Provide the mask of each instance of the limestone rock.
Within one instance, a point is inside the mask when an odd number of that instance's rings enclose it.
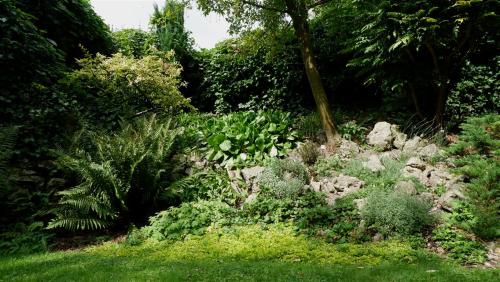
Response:
[[[395,148],[402,150],[407,140],[407,135],[404,133],[400,132],[398,126],[396,125],[392,125],[391,128],[392,134],[394,138],[393,144]]]
[[[407,162],[405,166],[402,170],[403,176],[408,177],[414,177],[422,181],[424,178],[425,180],[424,171],[427,166],[423,161],[416,157],[411,157]]]
[[[265,168],[260,166],[257,166],[253,167],[245,168],[241,170],[241,174],[244,180],[246,181],[250,181],[256,178],[263,172]]]
[[[360,199],[355,199],[353,202],[355,203],[356,207],[358,210],[362,210],[364,206],[365,206],[367,202],[367,198],[362,198]]]
[[[381,160],[382,158],[394,160],[399,160],[401,156],[402,152],[402,151],[398,149],[394,149],[394,150],[383,152],[380,155]]]
[[[355,177],[340,174],[338,177],[333,178],[332,181],[333,186],[337,192],[339,192],[345,195],[346,194],[354,192],[358,190],[363,187],[364,183],[364,182]]]
[[[418,154],[422,159],[426,160],[430,160],[431,158],[439,153],[439,148],[434,144],[430,144],[426,146],[419,150]]]
[[[394,191],[399,192],[397,193],[402,193],[410,195],[416,195],[417,193],[417,191],[415,185],[412,181],[399,181],[395,186]]]
[[[420,148],[425,146],[425,141],[421,138],[419,136],[415,136],[415,137],[405,142],[404,146],[403,147],[403,152],[405,153],[412,154],[416,154]]]
[[[352,141],[343,139],[341,142],[340,147],[339,145],[338,153],[341,158],[346,159],[350,158],[360,153],[360,149],[359,145]]]
[[[394,139],[394,137],[391,130],[391,124],[390,124],[386,122],[380,122],[376,123],[373,130],[368,134],[367,139],[367,143],[370,145],[378,147],[384,149],[388,149],[392,147],[392,142]]]
[[[385,168],[377,155],[371,155],[366,162],[363,162],[363,166],[373,172],[377,172],[385,169]]]

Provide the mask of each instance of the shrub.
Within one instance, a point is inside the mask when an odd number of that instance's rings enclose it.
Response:
[[[312,112],[312,113],[298,117],[297,120],[297,129],[298,135],[302,138],[313,140],[317,139],[319,135],[323,132],[323,128],[318,112]]]
[[[25,224],[19,223],[14,226],[10,229],[4,232],[0,233],[0,255],[23,255],[35,253],[48,252],[54,234],[50,234],[43,230],[43,222],[34,222],[27,226]]]
[[[334,155],[326,158],[320,158],[316,163],[314,167],[315,172],[321,177],[327,177],[332,176],[332,173],[342,168],[342,161],[338,155]]]
[[[369,196],[366,204],[361,211],[361,216],[366,222],[367,226],[373,227],[376,231],[380,232],[384,235],[411,235],[417,233],[427,226],[433,224],[433,217],[428,213],[433,204],[425,201],[417,196],[410,195],[403,193],[379,191],[374,191]]]
[[[263,193],[268,194],[278,199],[289,198],[294,198],[300,195],[304,191],[304,187],[308,182],[308,174],[306,168],[299,162],[288,159],[284,160],[274,160],[269,166],[261,175],[258,180],[258,184],[262,194]]]
[[[198,200],[200,201],[184,203],[177,207],[173,207],[150,218],[150,225],[142,229],[146,236],[160,241],[169,239],[174,240],[182,239],[188,235],[201,235],[205,233],[210,225],[224,226],[229,225],[235,221],[237,217],[237,211],[225,203],[218,201],[212,201]]]
[[[292,125],[292,120],[288,113],[276,112],[242,112],[230,114],[217,118],[209,119],[202,127],[198,129],[202,138],[201,150],[203,151],[206,158],[211,161],[216,161],[223,165],[229,166],[255,163],[263,161],[265,159],[284,156],[288,150],[294,147],[297,134],[291,129]]]
[[[367,128],[361,126],[356,123],[356,121],[350,121],[340,125],[338,130],[342,137],[343,138],[349,140],[364,141]]]
[[[113,40],[115,44],[118,48],[118,52],[119,52],[127,56],[131,56],[135,58],[140,58],[147,54],[148,50],[151,46],[152,42],[152,35],[146,32],[139,29],[123,29],[112,33]]]
[[[194,173],[175,182],[170,186],[166,196],[173,195],[179,197],[182,202],[187,202],[199,199],[211,201],[219,201],[224,202],[230,205],[236,205],[241,199],[242,195],[240,195],[231,187],[230,180],[226,171],[222,170],[217,171],[215,170],[211,170],[207,171],[202,171]]]
[[[500,208],[499,198],[500,188],[500,164],[498,160],[500,153],[500,115],[487,115],[483,117],[469,118],[466,123],[461,126],[463,130],[459,137],[459,141],[449,147],[448,152],[459,156],[453,161],[456,166],[455,171],[468,177],[470,181],[466,185],[466,203],[468,204],[473,215],[477,220],[472,223],[471,228],[474,233],[484,238],[497,238],[500,234],[500,218],[498,211]]]
[[[484,246],[480,243],[470,238],[470,236],[466,236],[465,232],[455,229],[448,225],[444,225],[435,229],[432,234],[433,240],[441,247],[447,251],[450,257],[462,263],[471,264],[483,264],[486,260],[486,251]]]
[[[500,56],[496,56],[493,60],[492,66],[484,65],[474,65],[469,62],[462,68],[461,79],[452,90],[447,101],[447,114],[450,121],[454,124],[458,124],[464,122],[469,117],[483,115],[487,113],[498,113],[500,110]]]
[[[298,152],[303,162],[308,165],[313,165],[317,160],[320,154],[316,144],[312,142],[308,141],[298,148]]]
[[[105,57],[99,54],[93,58],[85,58],[78,61],[80,68],[71,73],[61,82],[59,87],[63,92],[71,93],[82,107],[81,111],[84,118],[91,125],[95,124],[112,128],[117,127],[121,118],[129,118],[146,112],[177,113],[185,109],[192,109],[187,99],[182,96],[178,89],[182,84],[179,77],[181,69],[177,63],[171,61],[172,53],[168,53],[163,56],[150,55],[137,59],[117,53],[111,57]]]
[[[169,184],[169,170],[172,166],[171,159],[172,147],[180,130],[171,128],[169,121],[162,123],[153,115],[150,119],[143,118],[135,124],[125,124],[120,132],[113,134],[90,133],[88,148],[84,150],[78,149],[72,154],[63,154],[59,160],[60,165],[75,173],[81,178],[81,182],[73,188],[60,192],[61,198],[57,207],[51,211],[57,216],[49,223],[49,228],[83,229],[100,229],[121,222],[139,222],[154,208],[159,196]]]

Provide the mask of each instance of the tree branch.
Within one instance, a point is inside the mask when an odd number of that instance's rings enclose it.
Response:
[[[243,0],[242,3],[247,5],[255,7],[266,10],[271,11],[272,11],[284,14],[288,12],[287,10],[282,10],[277,8],[264,5],[251,1],[249,1]]]

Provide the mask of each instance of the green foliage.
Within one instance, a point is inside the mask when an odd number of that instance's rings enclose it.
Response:
[[[199,199],[211,201],[221,201],[234,206],[241,200],[241,196],[231,187],[230,180],[226,171],[220,170],[211,170],[205,171],[196,172],[173,183],[169,188],[166,196],[173,195],[179,197],[182,202],[187,202]]]
[[[492,65],[474,65],[468,61],[462,70],[461,79],[451,92],[447,102],[447,114],[451,122],[457,124],[464,122],[469,117],[483,115],[487,113],[498,113],[500,110],[500,56],[493,58]]]
[[[59,160],[60,165],[75,173],[81,178],[81,182],[73,188],[60,192],[61,198],[57,207],[52,210],[56,217],[49,224],[49,228],[63,228],[75,230],[100,229],[113,225],[121,221],[126,223],[139,222],[156,208],[158,197],[168,186],[170,176],[169,172],[173,165],[171,159],[173,145],[180,130],[171,128],[169,121],[161,123],[153,115],[150,119],[143,118],[135,124],[125,124],[120,132],[114,134],[104,133],[89,133],[88,149],[77,149],[74,153],[62,155]]]
[[[443,114],[446,98],[454,82],[454,74],[460,71],[466,59],[481,51],[487,56],[487,49],[498,40],[498,16],[494,11],[498,10],[498,3],[490,1],[400,1],[386,0],[377,2],[359,1],[355,3],[360,10],[356,17],[360,22],[365,23],[364,27],[356,31],[356,38],[348,43],[348,50],[356,54],[348,65],[359,69],[361,75],[366,78],[366,83],[379,86],[387,93],[403,93],[411,97],[419,114],[432,118],[437,114]],[[440,95],[442,99],[441,103],[436,103]]]
[[[166,240],[178,240],[183,239],[189,235],[201,235],[205,233],[210,226],[225,226],[229,225],[235,221],[237,217],[237,211],[225,203],[218,201],[212,201],[198,200],[200,201],[184,203],[177,207],[173,207],[150,218],[150,225],[141,229],[146,236],[159,241]]]
[[[453,228],[447,225],[443,225],[435,229],[432,234],[433,240],[441,247],[445,249],[450,257],[462,263],[469,264],[481,264],[485,262],[487,253],[485,247],[480,243],[472,239],[464,232]]]
[[[262,193],[278,199],[291,198],[293,199],[301,195],[304,191],[304,186],[309,182],[307,170],[301,163],[290,159],[283,160],[274,160],[269,166],[261,175],[257,181]]]
[[[317,193],[309,190],[305,190],[299,195],[292,195],[293,197],[277,198],[275,194],[267,193],[263,193],[258,195],[256,200],[245,204],[243,207],[243,215],[251,222],[274,223],[296,221],[301,217],[306,216],[305,209],[312,209],[319,206],[326,206],[325,198],[323,194]],[[303,228],[307,227],[304,223]]]
[[[87,58],[79,60],[80,69],[73,71],[61,82],[60,88],[65,92],[71,93],[82,107],[81,111],[84,118],[91,125],[99,125],[111,128],[116,128],[121,118],[127,119],[145,112],[176,113],[185,109],[192,109],[187,99],[182,96],[178,89],[182,84],[179,77],[181,69],[177,63],[170,61],[172,54],[167,54],[163,56],[147,56],[137,59],[119,54],[115,54],[109,58],[99,55],[93,58]]]
[[[16,139],[16,133],[17,129],[13,127],[0,127],[0,196],[3,200],[3,193],[8,185],[8,177],[7,170],[9,166],[9,162],[12,155]]]
[[[458,158],[453,161],[456,166],[455,171],[466,176],[470,179],[466,186],[466,190],[467,202],[476,220],[471,223],[471,229],[475,234],[484,238],[498,238],[500,227],[500,218],[498,212],[500,208],[499,198],[500,190],[500,165],[498,158],[500,155],[500,116],[495,114],[476,118],[469,118],[461,127],[463,130],[457,142],[449,147],[449,153],[458,155]]]
[[[297,128],[298,134],[301,138],[305,139],[314,140],[323,132],[323,128],[318,112],[312,112],[305,115],[300,116],[297,120]]]
[[[448,151],[452,154],[457,155],[472,155],[476,154],[488,156],[496,156],[500,155],[500,115],[496,114],[491,114],[480,117],[470,117],[466,122],[461,125],[462,132],[459,136],[459,141],[451,145],[450,146]]]
[[[340,125],[338,129],[343,139],[351,140],[355,140],[361,142],[363,142],[365,139],[367,128],[361,126],[356,123],[356,121],[350,121]]]
[[[255,31],[258,40],[252,39],[253,34],[245,35],[238,39],[231,39],[218,44],[214,49],[202,53],[201,67],[203,71],[203,81],[201,87],[201,96],[195,99],[195,104],[205,110],[213,110],[218,113],[225,113],[240,110],[273,110],[286,109],[295,111],[303,106],[304,92],[308,90],[303,86],[304,76],[301,67],[295,63],[300,61],[297,51],[290,46],[284,46],[280,50],[273,52],[259,40],[262,32]],[[206,105],[215,105],[211,108]]]
[[[284,156],[288,150],[294,147],[297,135],[295,131],[291,130],[293,121],[288,113],[278,112],[260,112],[242,112],[229,114],[221,117],[210,119],[203,123],[201,128],[197,128],[202,141],[200,146],[206,158],[210,161],[214,161],[227,166],[249,164],[262,161],[265,159]]]
[[[312,165],[316,163],[317,160],[320,155],[320,153],[316,143],[309,141],[307,141],[298,148],[298,152],[303,162],[308,165]]]
[[[428,213],[433,204],[425,201],[417,196],[409,195],[405,193],[377,191],[370,193],[366,204],[361,211],[362,218],[366,221],[367,226],[373,227],[376,231],[380,232],[384,235],[411,235],[419,232],[425,227],[429,226],[434,222],[433,217]]]
[[[84,57],[86,52],[93,54],[99,53],[107,55],[111,54],[114,50],[110,29],[104,22],[95,12],[92,7],[90,1],[83,0],[60,0],[56,1],[46,0],[39,0],[35,3],[30,0],[17,0],[18,4],[21,9],[35,17],[33,21],[37,28],[44,31],[44,36],[54,42],[58,49],[64,52],[68,64],[73,65],[76,59]]]
[[[141,58],[149,53],[152,46],[152,38],[150,34],[142,30],[138,29],[123,29],[112,33],[113,39],[117,48],[119,52],[127,56],[131,56],[135,58]]]
[[[314,171],[321,177],[328,177],[332,176],[332,173],[339,170],[343,167],[342,165],[342,161],[338,155],[334,155],[329,157],[319,159],[314,166]]]
[[[0,255],[23,255],[35,253],[47,252],[50,246],[51,241],[54,234],[50,234],[43,230],[43,222],[32,222],[29,226],[19,223],[14,227],[1,233],[0,234]]]

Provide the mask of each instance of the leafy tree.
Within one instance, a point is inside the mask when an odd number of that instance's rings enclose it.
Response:
[[[18,6],[24,11],[34,16],[33,23],[41,30],[45,32],[44,36],[52,41],[56,43],[57,48],[65,53],[66,62],[71,65],[75,64],[75,59],[81,58],[85,56],[85,51],[94,54],[99,53],[109,55],[114,51],[114,47],[109,28],[95,12],[92,7],[89,0],[18,0]]]
[[[197,0],[198,5],[205,13],[214,12],[226,15],[231,25],[231,31],[235,32],[254,27],[257,22],[266,30],[277,30],[285,26],[290,17],[296,37],[298,39],[306,74],[322,121],[328,141],[333,143],[340,138],[335,126],[329,103],[321,79],[313,52],[309,26],[309,11],[330,1],[314,0],[266,0],[262,1],[256,0]]]
[[[118,49],[118,51],[125,55],[129,56],[133,56],[135,58],[140,58],[144,56],[148,53],[148,49],[152,46],[152,37],[149,33],[139,29],[123,29],[113,33],[113,38],[114,42]]]
[[[417,113],[421,116],[430,116],[440,126],[443,122],[443,116],[447,99],[456,77],[468,57],[479,49],[482,42],[491,41],[495,42],[498,38],[498,1],[485,1],[481,0],[469,1],[426,0],[408,1],[385,0],[385,1],[359,1],[361,12],[358,19],[367,23],[357,34],[357,38],[351,42],[351,49],[358,53],[349,65],[359,67],[367,76],[367,82],[379,84],[390,91],[403,90],[409,93],[413,100]],[[432,105],[429,110],[423,107]]]

